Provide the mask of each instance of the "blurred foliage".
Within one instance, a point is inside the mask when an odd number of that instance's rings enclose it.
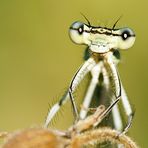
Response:
[[[112,26],[119,16],[123,15],[117,26],[120,27],[126,26],[130,27],[135,31],[137,36],[135,45],[127,51],[123,51],[121,63],[119,66],[119,71],[124,85],[136,112],[132,127],[130,131],[131,136],[136,140],[141,147],[148,147],[146,132],[148,123],[148,120],[145,116],[148,111],[147,107],[148,103],[147,94],[147,90],[148,72],[146,66],[148,63],[148,46],[147,37],[148,31],[147,27],[148,25],[147,8],[148,2],[145,0],[138,1],[128,0],[121,1],[117,0],[103,1],[95,0],[89,1],[83,0],[79,1],[77,0],[73,1],[65,0],[59,1],[55,0],[20,0],[7,0],[3,1],[1,0],[0,3],[0,118],[0,130],[6,130],[10,131],[27,127],[36,124],[43,124],[50,102],[55,102],[60,97],[62,93],[68,85],[73,75],[82,62],[82,59],[85,47],[76,45],[71,42],[68,35],[68,29],[72,22],[79,20],[85,21],[80,12],[84,13],[93,25]],[[72,121],[72,113],[68,111],[57,120],[61,121],[56,123],[57,128],[66,128]],[[66,105],[63,110],[71,110],[70,106]]]

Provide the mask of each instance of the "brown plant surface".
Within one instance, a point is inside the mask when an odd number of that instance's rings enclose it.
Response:
[[[75,124],[73,125],[65,132],[58,130],[51,130],[47,128],[39,127],[35,128],[31,128],[19,131],[16,131],[13,133],[0,132],[0,137],[5,139],[5,141],[3,145],[2,144],[2,148],[80,148],[84,146],[94,146],[103,142],[109,142],[112,144],[121,144],[126,148],[138,148],[138,147],[134,141],[129,137],[124,134],[119,134],[119,132],[110,128],[106,127],[102,127],[94,129],[92,128],[97,126],[102,120],[106,115],[106,111],[104,106],[102,105],[96,109],[95,113],[89,116],[84,120],[80,120]]]

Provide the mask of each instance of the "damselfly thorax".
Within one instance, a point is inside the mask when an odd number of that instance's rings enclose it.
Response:
[[[127,116],[129,117],[127,126],[123,129],[125,133],[130,126],[133,115],[130,104],[120,79],[116,66],[118,62],[118,58],[115,54],[120,52],[120,50],[124,50],[130,48],[134,44],[135,40],[135,35],[133,31],[129,28],[125,27],[126,28],[115,29],[116,23],[114,24],[112,28],[101,27],[97,27],[93,26],[88,22],[87,24],[80,22],[75,22],[70,26],[69,33],[70,37],[74,43],[79,44],[83,44],[87,46],[87,52],[88,56],[86,56],[84,64],[81,66],[75,74],[71,82],[67,93],[64,98],[63,98],[56,104],[52,107],[50,111],[46,120],[45,126],[47,127],[49,123],[56,113],[65,102],[70,98],[72,105],[73,109],[76,120],[83,119],[87,116],[87,109],[89,108],[93,94],[97,85],[99,82],[99,77],[102,73],[104,85],[108,88],[111,76],[114,84],[113,92],[114,96],[115,97],[110,100],[118,102],[121,97],[123,107]],[[83,105],[82,103],[83,108],[78,112],[77,108],[73,94],[80,83],[90,71],[92,77],[84,98]],[[109,110],[112,109],[115,128],[121,131],[123,127],[122,126],[121,118],[117,104],[115,105],[111,105]]]

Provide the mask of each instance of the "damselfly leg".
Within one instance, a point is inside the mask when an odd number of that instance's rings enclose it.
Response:
[[[72,85],[71,88],[73,93],[75,91],[79,84],[83,79],[88,72],[89,72],[91,68],[95,66],[95,62],[93,58],[89,58],[88,60],[84,62],[84,63],[79,69],[75,76],[74,77],[72,82],[71,80]],[[45,124],[44,126],[47,127],[51,121],[52,119],[59,110],[62,105],[63,105],[70,99],[69,94],[70,93],[71,95],[71,92],[69,92],[69,89],[64,96],[64,97],[61,98],[59,102],[54,105],[49,112],[46,119]],[[74,115],[75,113],[75,117],[77,116],[75,112]]]

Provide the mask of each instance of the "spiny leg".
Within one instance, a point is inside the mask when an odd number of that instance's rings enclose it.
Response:
[[[86,65],[82,65],[76,73],[73,78],[70,84],[69,89],[69,93],[68,91],[69,95],[72,105],[73,111],[75,119],[75,123],[76,122],[79,120],[79,116],[77,108],[74,97],[73,98],[73,93],[76,88],[77,84],[79,83],[80,79],[83,79],[86,74],[93,68],[96,64],[95,60],[93,58],[89,58],[85,63],[88,61],[89,61],[89,62],[87,66]],[[84,74],[85,72],[85,75]]]
[[[126,133],[131,125],[132,120],[133,116],[133,114],[131,110],[130,104],[129,103],[125,92],[121,83],[118,73],[116,69],[116,67],[112,59],[111,58],[111,54],[110,52],[107,56],[106,61],[110,70],[111,70],[112,75],[115,85],[115,94],[116,98],[120,98],[121,96],[122,100],[121,98],[124,107],[126,111],[126,106],[127,104],[128,108],[127,112],[126,112],[129,116],[128,122],[126,126],[123,130],[121,134],[122,134]]]
[[[121,132],[123,127],[122,121],[119,109],[118,105],[115,105],[113,109],[112,110],[113,121],[114,123],[115,129]]]
[[[108,53],[107,58],[106,56],[107,69],[109,69],[111,73],[111,75],[115,84],[115,92],[114,92],[116,99],[114,100],[113,98],[112,101],[115,102],[117,101],[118,103],[121,98],[121,85],[120,78],[118,72],[116,68],[116,64],[114,62],[112,58],[112,53]],[[118,107],[116,102],[116,106],[115,104],[111,109],[112,109],[114,124],[115,124],[115,128],[121,132],[122,124],[121,119],[118,108]],[[123,146],[119,144],[118,143],[117,147],[120,148]]]
[[[123,107],[127,116],[128,116],[128,122],[126,126],[121,134],[125,134],[128,130],[130,127],[131,126],[134,114],[134,112],[132,110],[131,106],[129,102],[129,100],[127,96],[124,88],[122,84],[121,83],[121,88],[122,94],[121,98]]]
[[[96,66],[92,68],[91,73],[91,77],[92,75],[91,81],[88,87],[86,95],[85,95],[81,110],[80,111],[80,119],[84,119],[86,116],[88,111],[87,109],[89,108],[93,94],[97,84],[98,84],[99,78],[98,80],[102,67],[102,62],[100,61]]]
[[[65,95],[61,98],[59,102],[54,105],[48,113],[44,126],[44,127],[48,127],[49,124],[53,118],[59,110],[61,106],[65,104],[69,99],[69,92],[67,91]],[[73,93],[81,81],[85,76],[88,72],[95,64],[94,60],[91,58],[90,58],[86,61],[85,62],[82,67],[79,74],[81,73],[81,75],[78,75],[74,78],[78,81],[75,81],[78,83],[74,83],[73,86]]]
[[[69,97],[68,93],[66,91],[66,94],[61,98],[59,102],[53,105],[53,106],[48,113],[47,118],[46,116],[46,120],[44,126],[45,127],[47,128],[49,124],[53,118],[59,110],[62,105],[63,105],[68,101]]]
[[[116,65],[113,60],[112,57],[112,53],[109,53],[106,58],[106,66],[107,70],[110,70],[111,75],[113,80],[115,84],[114,83],[115,87],[115,91],[114,89],[115,93],[114,91],[116,99],[117,100],[118,98],[118,101],[121,97],[121,84],[117,69],[116,70]],[[119,112],[118,107],[119,106],[115,105],[112,111],[113,113],[113,118],[115,126],[115,128],[119,130],[120,132],[122,128],[122,124],[121,119]],[[110,79],[107,77],[107,73],[109,73],[105,71],[105,68],[104,71],[104,76],[106,72],[106,79]],[[108,83],[108,80],[105,81]]]
[[[114,53],[110,52],[105,56],[105,66],[108,72],[110,72],[110,76],[112,77],[114,84],[114,88],[113,92],[116,98],[120,98],[121,96],[121,85],[120,78],[118,72],[116,68],[116,66],[112,58],[112,54]]]
[[[122,121],[119,109],[118,104],[117,104],[119,100],[120,100],[120,98],[119,96],[117,100],[116,98],[117,102],[116,104],[115,102],[114,107],[113,105],[111,112],[112,110],[113,122],[115,129],[121,132],[123,127]],[[107,91],[108,91],[110,83],[109,79],[109,75],[106,68],[105,69],[105,65],[104,68],[102,70],[103,77],[104,81],[103,81],[105,86],[106,86]],[[115,98],[114,97],[116,96],[112,96],[111,100],[113,101],[113,104],[114,102]],[[117,147],[120,148],[124,145],[118,144]],[[113,64],[111,61],[111,66]],[[121,93],[122,95],[122,92]]]
[[[114,105],[114,107],[112,108],[112,112],[113,120],[115,128],[116,129],[119,131],[122,131],[123,126],[122,128],[123,124],[122,126],[122,121],[118,106],[118,104]],[[105,67],[102,68],[103,80],[104,84],[107,90],[108,91],[109,91],[109,87],[110,83],[109,80],[109,73],[108,75],[107,71]],[[111,99],[113,102],[113,98]],[[113,97],[115,96],[111,96]]]
[[[107,108],[103,114],[103,117],[104,119],[113,108],[120,100],[120,97],[119,97],[117,98],[115,99],[117,100],[113,100],[113,101],[109,107]]]

